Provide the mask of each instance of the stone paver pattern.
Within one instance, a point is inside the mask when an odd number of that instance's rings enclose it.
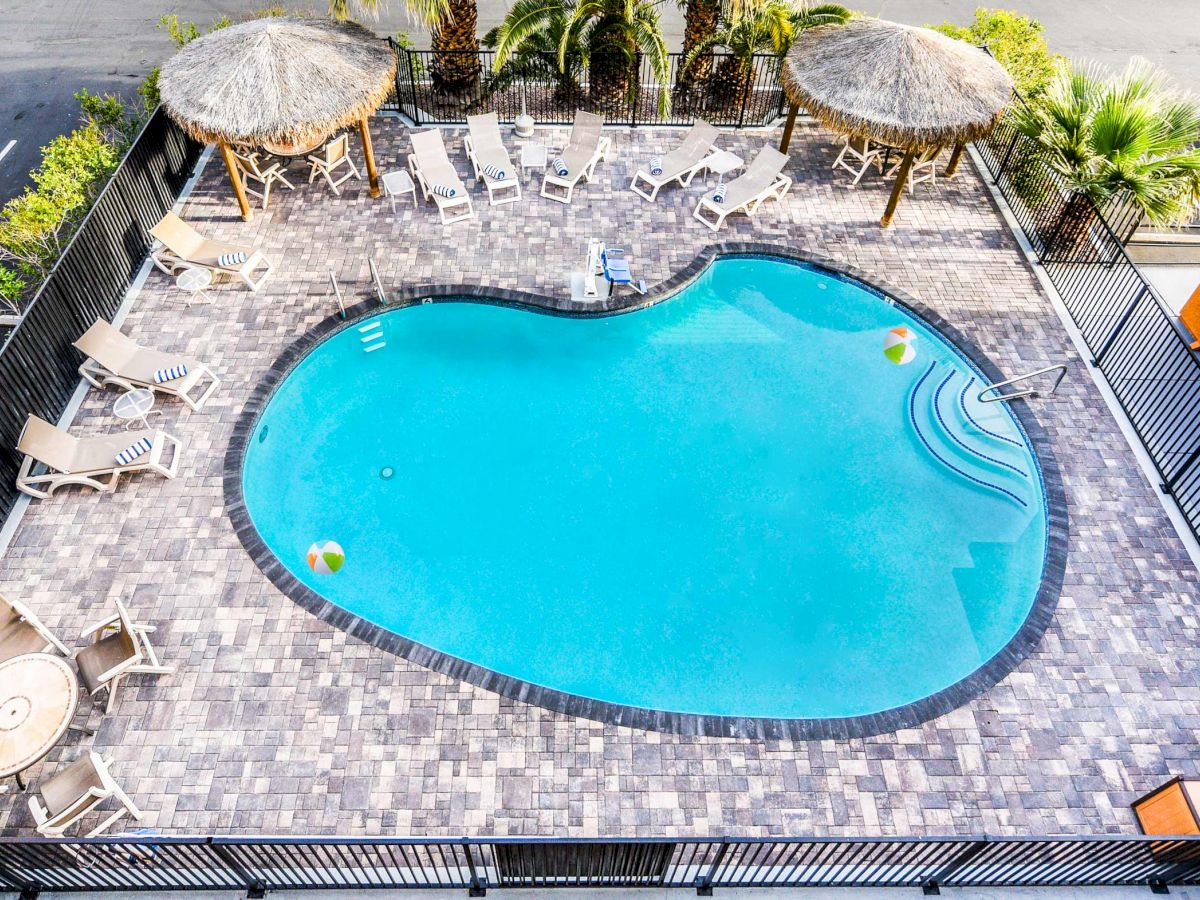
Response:
[[[142,825],[170,832],[444,835],[814,835],[1134,832],[1129,802],[1172,774],[1200,775],[1195,753],[1200,711],[1197,573],[980,179],[967,163],[956,178],[906,198],[890,231],[877,226],[889,186],[875,177],[856,189],[830,168],[836,148],[831,134],[801,121],[792,148],[793,191],[752,218],[733,216],[718,237],[690,217],[703,183],[665,189],[653,205],[627,191],[633,168],[678,139],[678,131],[613,131],[614,153],[568,207],[542,199],[529,183],[522,203],[491,207],[475,188],[476,219],[443,228],[432,206],[370,199],[365,181],[347,183],[340,198],[320,184],[273,192],[271,210],[241,222],[218,158],[210,163],[182,214],[211,236],[261,248],[280,268],[260,294],[229,284],[190,308],[165,274],[152,272],[123,328],[139,342],[196,355],[224,378],[219,392],[198,414],[166,401],[160,423],[187,444],[180,478],[137,477],[109,496],[72,491],[32,505],[0,567],[0,592],[23,599],[68,642],[119,597],[142,620],[159,626],[154,639],[173,676],[129,679],[112,716],[85,698],[78,716],[99,730],[93,739],[72,732],[31,776],[35,781],[91,745],[115,756],[114,771],[147,814]],[[592,235],[626,247],[649,284],[667,278],[716,240],[772,241],[834,257],[910,293],[966,334],[1006,372],[1014,374],[1068,359],[1073,371],[1057,397],[1033,408],[1058,457],[1071,517],[1069,556],[1058,611],[1038,650],[997,686],[951,714],[901,732],[843,742],[760,742],[635,731],[574,718],[498,697],[368,646],[310,616],[274,588],[244,552],[225,515],[221,476],[232,425],[246,398],[284,348],[335,309],[326,281],[331,268],[355,298],[369,297],[368,255],[389,288],[464,282],[561,294]],[[71,430],[77,435],[116,430],[112,392],[90,391]],[[374,126],[383,171],[403,166],[408,131],[393,119]],[[22,796],[0,796],[0,832],[27,833],[32,821]],[[722,144],[748,160],[773,132],[725,136]],[[469,174],[460,129],[445,131],[447,146],[465,180]]]

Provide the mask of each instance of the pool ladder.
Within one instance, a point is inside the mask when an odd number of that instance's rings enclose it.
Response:
[[[367,261],[373,289],[377,300],[380,305],[387,305],[387,297],[374,258],[368,255]],[[340,318],[345,319],[347,314],[344,297],[333,268],[328,268],[328,276],[332,294],[337,304]]]
[[[1005,394],[998,393],[999,389],[1038,377],[1053,372],[1058,372],[1049,390],[1044,396],[1053,396],[1067,373],[1067,364],[1060,363],[1002,381],[991,384],[982,389],[977,395],[977,399],[984,403],[1023,398],[1027,397],[1032,398],[1044,395],[1035,388],[1030,388]]]

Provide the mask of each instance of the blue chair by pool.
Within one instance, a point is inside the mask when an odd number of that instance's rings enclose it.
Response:
[[[603,274],[609,285],[609,297],[613,292],[616,285],[627,285],[640,294],[646,294],[646,285],[643,279],[634,280],[623,250],[618,248],[607,248],[601,251],[601,263],[603,270]]]

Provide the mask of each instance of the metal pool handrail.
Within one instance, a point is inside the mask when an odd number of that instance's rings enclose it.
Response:
[[[1067,364],[1057,364],[1009,379],[991,384],[983,388],[976,397],[982,403],[1021,398],[1043,396],[1037,389],[1031,388],[1006,394],[997,394],[993,396],[984,396],[993,391],[1052,372],[1057,370],[1058,374],[1049,390],[1044,396],[1051,396],[1055,394],[1067,371]]]

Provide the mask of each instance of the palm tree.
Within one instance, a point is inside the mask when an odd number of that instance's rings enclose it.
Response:
[[[479,42],[477,34],[477,24],[478,12],[476,0],[448,0],[446,11],[438,18],[432,30],[432,48],[434,52],[431,75],[435,88],[445,94],[453,96],[472,96],[476,93],[481,69],[479,58]]]
[[[484,89],[487,96],[508,90],[518,83],[550,83],[554,85],[552,100],[554,108],[565,109],[579,106],[584,98],[583,77],[583,55],[578,40],[578,35],[568,36],[569,46],[565,55],[566,67],[561,70],[558,63],[560,42],[567,33],[565,16],[561,10],[551,16],[545,28],[531,33],[500,68],[489,75]],[[483,45],[494,51],[499,41],[500,25],[486,33],[482,40]]]
[[[685,11],[685,26],[682,51],[685,59],[693,56],[693,52],[711,36],[717,32],[721,17],[721,0],[683,0]],[[676,87],[678,91],[685,96],[709,78],[712,68],[712,53],[710,48],[707,52],[696,55],[692,65],[678,72]]]
[[[328,10],[330,17],[339,21],[344,21],[356,16],[362,16],[374,19],[378,17],[380,11],[387,8],[387,0],[328,0]],[[449,9],[449,0],[405,0],[405,5],[410,13],[424,23],[433,24]]]
[[[1017,130],[1041,145],[1034,164],[1055,174],[1069,194],[1064,208],[1047,233],[1047,253],[1069,253],[1085,242],[1098,208],[1116,197],[1136,205],[1153,224],[1182,224],[1190,218],[1200,197],[1200,107],[1196,100],[1170,88],[1166,74],[1136,57],[1120,75],[1109,76],[1090,63],[1061,68],[1034,107],[1019,105],[1013,119]]]
[[[665,115],[669,106],[669,58],[657,8],[663,0],[517,0],[495,32],[495,55],[493,69],[497,74],[530,41],[545,41],[545,34],[558,30],[557,54],[559,71],[565,74],[573,63],[569,58],[574,51],[589,71],[589,99],[593,107],[602,110],[636,99],[637,86],[636,77],[639,56],[645,56],[660,87],[659,100],[660,114]]]
[[[706,64],[711,66],[711,54],[716,47],[725,47],[731,56],[723,61],[712,78],[709,98],[718,105],[741,101],[754,73],[754,56],[759,53],[773,53],[780,56],[787,52],[797,34],[806,29],[820,25],[841,24],[850,18],[852,12],[838,4],[826,4],[811,7],[790,0],[764,0],[756,5],[742,4],[740,12],[726,12],[719,27],[691,49],[681,66],[684,73],[691,73],[694,66]]]

